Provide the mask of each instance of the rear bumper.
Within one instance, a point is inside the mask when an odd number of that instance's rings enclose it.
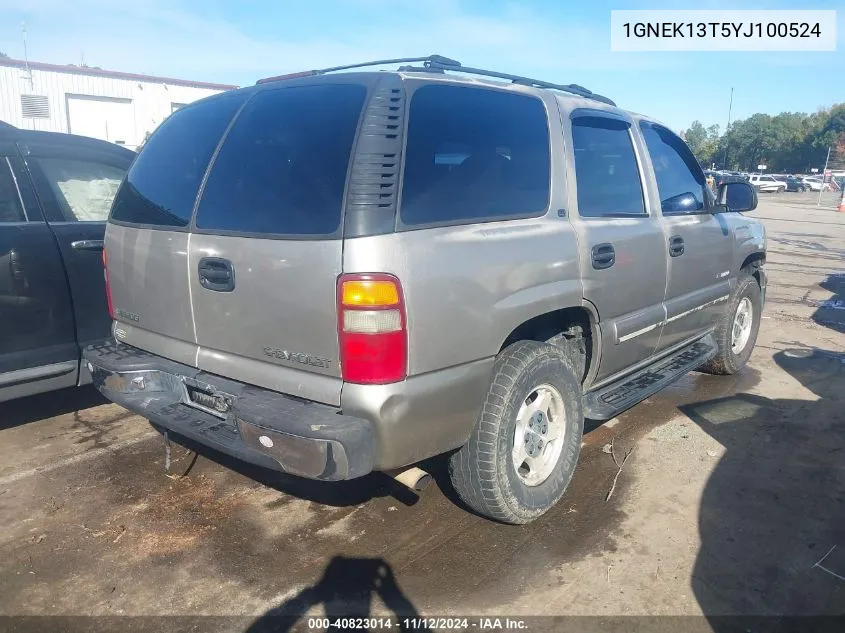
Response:
[[[336,408],[292,398],[279,393],[227,379],[110,340],[86,348],[83,353],[84,364],[91,372],[94,384],[105,397],[165,428],[245,461],[308,478],[331,481],[350,479],[362,476],[373,470],[375,445],[372,424],[365,419],[343,414]]]

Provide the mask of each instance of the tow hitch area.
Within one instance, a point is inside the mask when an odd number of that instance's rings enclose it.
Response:
[[[234,397],[228,394],[218,391],[211,387],[186,378],[185,383],[187,399],[186,404],[188,404],[222,419],[226,419],[227,415],[231,409]]]

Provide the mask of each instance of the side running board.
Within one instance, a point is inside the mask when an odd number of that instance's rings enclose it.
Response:
[[[586,418],[601,421],[610,419],[659,391],[690,371],[698,367],[715,356],[718,349],[711,333],[710,334],[705,337],[634,373],[586,394],[584,398],[584,414]]]

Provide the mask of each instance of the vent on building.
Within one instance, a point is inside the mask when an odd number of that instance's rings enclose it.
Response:
[[[39,95],[29,95],[23,94],[21,97],[22,114],[24,118],[49,118],[50,114],[49,107],[49,101],[47,96]]]

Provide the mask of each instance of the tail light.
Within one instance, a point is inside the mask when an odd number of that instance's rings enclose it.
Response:
[[[115,318],[115,314],[112,299],[107,262],[107,254],[104,248],[102,259],[103,259],[104,273],[105,288],[108,310],[111,317],[113,320]]]
[[[341,374],[344,381],[363,384],[383,384],[401,381],[406,377],[407,355],[407,330],[405,309],[401,284],[395,276],[384,274],[344,274],[338,279],[337,302]]]

